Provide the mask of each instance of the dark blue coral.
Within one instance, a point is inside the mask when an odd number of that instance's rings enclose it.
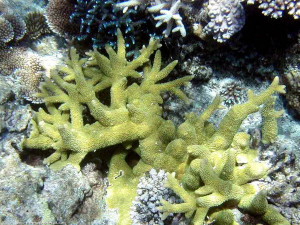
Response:
[[[74,11],[70,17],[70,22],[80,24],[80,33],[76,38],[80,41],[85,40],[92,41],[93,47],[101,48],[108,43],[113,46],[116,46],[116,39],[117,29],[120,28],[123,32],[126,43],[130,43],[127,45],[135,44],[135,36],[137,32],[141,32],[146,26],[147,28],[145,17],[135,10],[134,9],[130,9],[125,13],[115,7],[117,0],[77,0]]]

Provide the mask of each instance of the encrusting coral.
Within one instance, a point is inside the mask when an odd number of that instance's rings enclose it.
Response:
[[[167,171],[177,176],[168,175],[167,186],[183,199],[183,203],[172,204],[162,200],[163,205],[159,208],[166,216],[170,213],[183,213],[197,225],[213,221],[217,224],[236,224],[230,209],[235,207],[251,214],[260,216],[262,220],[271,225],[282,225],[290,223],[267,203],[265,192],[259,190],[250,182],[264,177],[268,170],[267,164],[256,161],[258,151],[249,148],[250,135],[238,131],[243,120],[250,114],[258,111],[261,105],[266,105],[263,109],[263,114],[270,129],[277,130],[277,123],[268,119],[276,114],[273,107],[273,94],[285,92],[277,77],[263,93],[256,95],[248,90],[248,101],[242,104],[233,106],[217,128],[207,121],[214,111],[221,108],[221,99],[218,95],[209,107],[199,117],[192,113],[186,115],[186,121],[177,128],[172,122],[162,118],[162,92],[169,91],[186,101],[188,97],[178,88],[191,80],[191,75],[166,82],[162,82],[169,74],[178,62],[173,62],[161,69],[161,56],[158,41],[151,39],[149,45],[141,50],[140,56],[127,62],[124,39],[118,30],[118,48],[116,52],[110,46],[106,45],[107,57],[94,50],[87,53],[88,57],[80,59],[74,48],[70,52],[70,57],[65,66],[61,66],[51,72],[51,78],[42,85],[40,96],[46,104],[46,110],[41,108],[35,115],[32,121],[33,127],[30,137],[23,142],[24,147],[44,150],[51,149],[56,151],[44,161],[53,169],[60,169],[69,163],[80,169],[80,163],[89,152],[98,150],[105,151],[111,150],[112,156],[109,163],[108,179],[110,183],[106,200],[109,207],[119,209],[119,224],[131,224],[130,211],[136,195],[139,178],[152,169]],[[138,155],[138,159],[130,161],[130,154]],[[149,59],[156,50],[152,66]]]

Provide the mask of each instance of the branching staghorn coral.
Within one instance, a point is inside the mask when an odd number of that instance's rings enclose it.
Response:
[[[263,178],[267,173],[268,168],[266,164],[255,160],[258,152],[254,149],[250,149],[250,136],[245,133],[239,133],[238,130],[243,120],[250,114],[256,112],[261,104],[267,104],[263,110],[263,116],[270,115],[275,121],[278,115],[274,115],[273,105],[274,101],[272,94],[277,92],[284,93],[284,86],[278,84],[278,77],[276,77],[273,82],[266,91],[256,96],[250,91],[248,93],[248,101],[243,104],[233,106],[226,116],[222,120],[218,128],[209,132],[205,131],[212,129],[204,126],[206,121],[215,109],[219,108],[220,99],[216,98],[210,107],[210,109],[205,111],[200,117],[190,116],[185,123],[186,129],[191,131],[185,135],[190,138],[196,137],[187,148],[188,158],[186,161],[187,165],[183,177],[178,180],[170,174],[168,177],[167,186],[183,199],[184,203],[178,204],[171,204],[162,199],[163,205],[158,208],[167,214],[170,213],[185,213],[187,218],[192,218],[192,223],[196,225],[202,225],[205,221],[212,222],[216,224],[235,224],[233,214],[229,209],[234,205],[240,209],[255,215],[259,215],[267,224],[289,224],[287,220],[278,213],[272,206],[268,205],[264,192],[260,192],[251,182],[257,179]],[[277,124],[270,122],[268,128],[277,129]],[[226,208],[226,203],[231,206]],[[264,129],[263,132],[269,132]]]
[[[256,96],[252,91],[248,91],[248,101],[243,104],[233,106],[217,128],[207,121],[214,111],[221,108],[221,99],[218,95],[209,107],[199,117],[192,113],[186,115],[186,121],[177,128],[172,122],[162,118],[162,92],[169,91],[187,101],[187,97],[178,87],[190,81],[192,77],[183,77],[167,82],[163,82],[178,62],[172,62],[161,70],[161,54],[157,50],[159,46],[158,41],[151,40],[148,46],[142,49],[140,56],[131,61],[127,60],[124,40],[120,31],[118,31],[118,48],[116,52],[110,46],[106,45],[107,57],[94,50],[88,53],[89,58],[80,58],[75,49],[71,49],[66,65],[52,71],[51,76],[42,86],[40,95],[47,107],[36,112],[32,121],[33,129],[29,138],[23,141],[23,147],[45,150],[53,149],[54,153],[44,160],[53,169],[59,169],[70,163],[79,170],[81,161],[90,151],[111,151],[112,156],[109,162],[109,184],[106,202],[110,208],[118,208],[120,225],[133,224],[130,215],[140,177],[152,169],[175,172],[176,178],[170,175],[167,184],[183,201],[183,203],[173,204],[163,201],[163,206],[157,208],[166,215],[170,213],[185,213],[186,217],[191,218],[196,225],[213,220],[220,224],[234,224],[231,208],[235,207],[260,217],[269,225],[290,224],[268,204],[264,192],[260,192],[251,182],[264,177],[267,173],[268,167],[262,162],[256,162],[257,151],[249,147],[250,135],[238,132],[241,124],[248,115],[258,111],[261,105],[268,104],[263,110],[270,128],[277,129],[277,123],[269,119],[274,113],[273,104],[268,103],[274,93],[284,93],[284,86],[279,84],[277,76],[267,90]],[[136,154],[138,159],[131,162],[130,153]],[[152,66],[149,59],[156,50]],[[105,92],[109,88],[109,94]]]
[[[35,116],[33,121],[34,129],[30,138],[24,141],[24,146],[29,148],[46,149],[56,149],[53,154],[45,160],[53,168],[59,169],[68,163],[74,164],[79,170],[79,164],[88,152],[129,141],[142,140],[156,129],[162,123],[161,108],[158,104],[162,102],[160,93],[164,91],[170,91],[185,99],[185,95],[177,87],[189,81],[192,77],[185,77],[166,83],[155,84],[167,76],[177,63],[176,60],[161,71],[161,58],[160,51],[156,52],[153,67],[146,66],[150,56],[159,46],[157,41],[151,40],[147,48],[142,49],[140,56],[129,63],[125,57],[125,43],[120,31],[118,37],[118,49],[116,53],[110,46],[106,47],[109,59],[95,50],[89,53],[90,58],[80,59],[73,48],[70,53],[70,58],[67,62],[67,66],[60,67],[58,71],[53,71],[51,75],[54,82],[48,79],[42,88],[40,97],[44,98],[48,112],[41,109]],[[111,100],[110,106],[104,105],[97,97],[98,93],[110,87]],[[95,122],[91,124],[84,124],[82,113],[84,107],[88,107]],[[128,77],[141,78],[141,74],[137,70],[140,66],[144,67],[142,84],[134,83],[128,86],[126,85]],[[58,73],[64,73],[66,77],[61,77]],[[57,109],[57,102],[61,104]]]

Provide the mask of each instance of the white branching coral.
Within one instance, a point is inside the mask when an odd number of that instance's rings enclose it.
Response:
[[[158,21],[156,24],[156,27],[159,27],[164,23],[168,24],[166,28],[163,32],[164,36],[167,37],[170,35],[171,31],[173,32],[177,32],[179,31],[182,36],[185,37],[186,35],[186,31],[183,23],[182,22],[182,18],[179,13],[179,9],[184,6],[184,4],[182,0],[149,0],[151,1],[145,0],[131,0],[123,2],[117,4],[117,7],[122,8],[123,8],[123,13],[127,11],[129,7],[146,6],[148,11],[151,13],[158,13],[161,15],[155,16],[154,15],[154,19]],[[176,25],[174,29],[173,27],[174,21]]]
[[[298,0],[248,0],[247,3],[249,4],[253,4],[256,2],[260,3],[259,4],[259,8],[263,9],[262,13],[267,16],[269,16],[276,19],[282,17],[284,11],[286,11],[296,19],[300,19],[300,1]]]

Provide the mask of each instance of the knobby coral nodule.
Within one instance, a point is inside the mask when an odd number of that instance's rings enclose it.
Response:
[[[167,184],[184,202],[173,205],[165,200],[159,209],[165,216],[171,213],[183,213],[197,225],[214,220],[219,224],[234,224],[233,214],[230,209],[234,206],[242,210],[259,216],[270,225],[290,223],[268,204],[264,192],[259,191],[251,182],[266,175],[268,168],[264,163],[256,161],[257,151],[249,147],[249,134],[237,132],[242,122],[249,114],[259,111],[259,106],[267,104],[264,108],[263,132],[273,132],[266,136],[265,143],[273,141],[277,124],[273,105],[275,92],[284,93],[284,86],[279,84],[278,76],[263,93],[256,95],[251,91],[248,92],[248,101],[242,104],[233,106],[217,128],[207,121],[214,111],[220,108],[221,99],[218,95],[209,107],[199,117],[192,113],[186,115],[186,121],[176,128],[172,122],[162,118],[162,102],[161,93],[165,91],[172,92],[184,100],[189,100],[179,88],[193,78],[189,76],[162,83],[176,65],[176,60],[161,70],[161,56],[158,41],[150,40],[148,47],[143,48],[139,57],[127,62],[124,38],[118,30],[118,48],[115,52],[110,45],[106,47],[108,58],[95,50],[88,53],[88,58],[79,58],[74,49],[71,49],[70,56],[65,65],[52,72],[51,77],[42,85],[40,97],[44,98],[46,110],[41,108],[35,115],[32,121],[33,127],[30,137],[23,142],[24,147],[44,150],[51,149],[56,151],[44,160],[53,169],[60,169],[68,163],[80,169],[80,163],[89,152],[104,149],[113,151],[109,164],[108,178],[110,183],[108,190],[107,203],[110,208],[118,208],[119,215],[119,224],[131,224],[130,211],[137,192],[137,187],[140,177],[153,168],[175,173],[176,178],[169,174]],[[129,162],[128,155],[133,152],[140,157],[134,164]],[[156,51],[152,66],[149,58]],[[109,88],[110,93],[105,92]]]

